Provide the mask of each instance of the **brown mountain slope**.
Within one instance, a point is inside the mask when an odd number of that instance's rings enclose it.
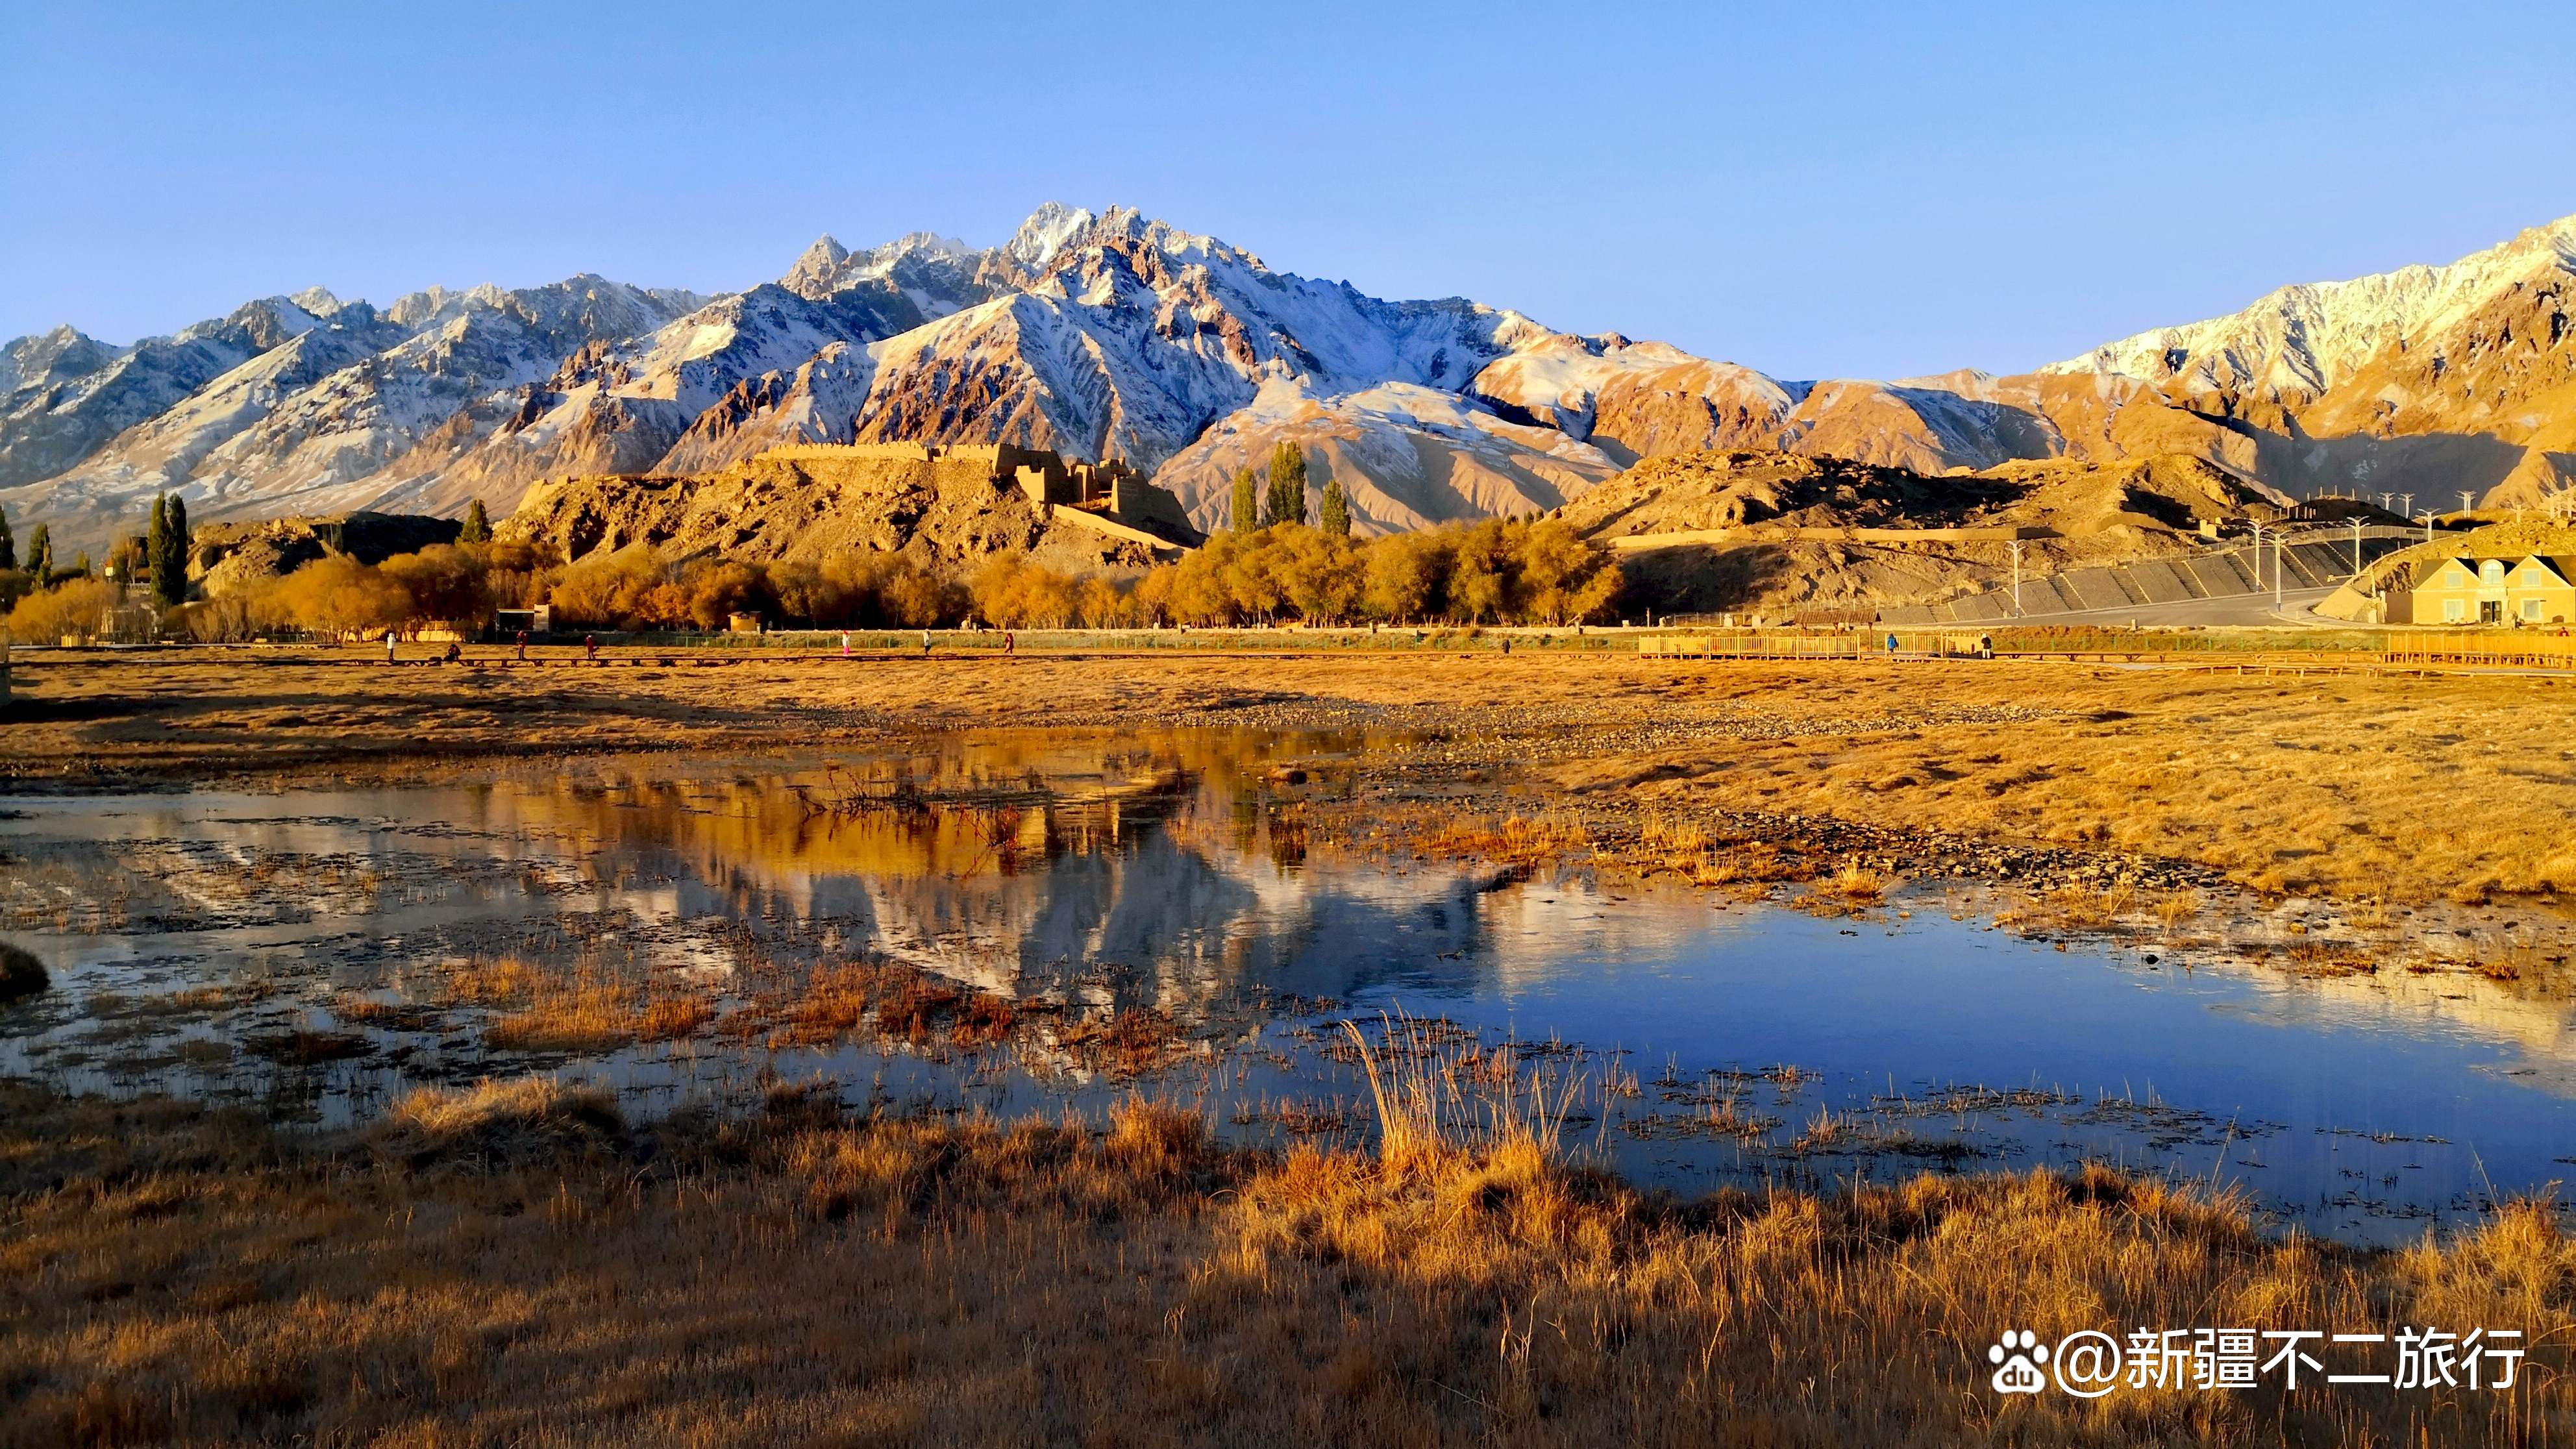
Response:
[[[1568,504],[1558,515],[1593,539],[1620,547],[1635,598],[1665,611],[1863,607],[1933,601],[1980,589],[2011,575],[2014,549],[2001,538],[1878,540],[1813,536],[1815,530],[2049,530],[2053,535],[2022,542],[2023,567],[2029,574],[2198,551],[2196,524],[2242,516],[2266,501],[2220,468],[2200,458],[2168,455],[2106,464],[2072,460],[2018,461],[1978,472],[1928,475],[1897,467],[1775,452],[1698,452],[1647,460]],[[1642,547],[1622,541],[1723,529],[1729,536]]]
[[[904,554],[923,566],[944,572],[996,553],[1018,550],[1051,567],[1071,571],[1142,568],[1153,560],[1150,548],[1046,516],[1019,489],[995,484],[991,462],[964,451],[938,457],[756,457],[708,474],[673,476],[589,476],[543,482],[530,489],[515,513],[495,525],[496,537],[548,542],[568,560],[643,543],[672,556],[718,555],[751,561],[813,561],[848,549]]]

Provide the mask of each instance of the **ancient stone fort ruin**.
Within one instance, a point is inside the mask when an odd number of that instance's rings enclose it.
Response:
[[[1205,541],[1172,493],[1146,481],[1135,469],[1116,459],[1099,462],[1069,461],[1056,452],[1008,444],[954,445],[919,443],[787,445],[767,450],[753,459],[809,466],[870,461],[928,463],[943,473],[976,466],[998,487],[1016,488],[1049,520],[1066,522],[1163,549],[1194,547]]]

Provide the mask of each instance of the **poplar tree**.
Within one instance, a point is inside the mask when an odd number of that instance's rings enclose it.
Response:
[[[1347,538],[1351,531],[1351,520],[1346,492],[1338,477],[1329,478],[1323,490],[1320,517],[1321,530],[1328,536]]]
[[[172,591],[164,597],[166,603],[176,604],[185,600],[187,589],[187,568],[191,550],[192,532],[183,496],[174,493],[169,498],[168,527],[171,567]]]
[[[6,518],[5,508],[0,508],[0,571],[13,570],[18,566],[14,540]]]
[[[1294,442],[1282,442],[1274,448],[1269,469],[1268,499],[1264,517],[1265,525],[1307,522],[1305,497],[1306,469],[1302,448]]]
[[[471,501],[458,536],[459,544],[476,544],[489,542],[491,536],[488,516],[484,503],[479,497]]]
[[[1233,532],[1239,535],[1248,535],[1257,530],[1261,521],[1257,512],[1255,478],[1252,468],[1247,465],[1239,469],[1234,478],[1231,505],[1230,525]]]
[[[141,561],[153,598],[165,605],[177,604],[185,595],[184,548],[177,542],[176,530],[184,525],[184,504],[164,495],[156,496]]]
[[[52,565],[52,556],[49,525],[39,523],[31,533],[28,554],[28,567],[40,588],[49,582]]]

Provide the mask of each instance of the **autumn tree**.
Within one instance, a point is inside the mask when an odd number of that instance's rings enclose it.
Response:
[[[1232,532],[1238,535],[1248,535],[1257,530],[1260,525],[1256,495],[1255,473],[1249,465],[1239,468],[1234,477],[1229,521]]]
[[[1346,538],[1351,534],[1352,525],[1347,494],[1338,476],[1328,479],[1323,491],[1320,513],[1320,528],[1327,536]]]
[[[1294,442],[1283,441],[1275,446],[1270,462],[1267,498],[1262,520],[1265,527],[1285,523],[1304,524],[1307,520],[1305,492],[1306,484],[1306,465],[1302,448]]]

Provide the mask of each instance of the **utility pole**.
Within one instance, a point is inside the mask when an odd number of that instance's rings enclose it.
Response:
[[[2263,526],[2259,520],[2253,523],[2254,535],[2253,560],[2254,581],[2258,594],[2262,583],[2262,570]]]
[[[2276,530],[2274,537],[2274,577],[2276,614],[2281,607],[2283,600],[2283,562],[2282,558],[2283,534]]]
[[[2471,512],[2474,495],[2473,491],[2463,490],[2459,494],[2461,501],[2461,511],[2464,515]]]
[[[2022,541],[2016,537],[2010,543],[2013,571],[2013,596],[2015,617],[2022,616],[2021,570],[2022,552]]]
[[[2353,577],[2358,578],[2362,569],[2362,520],[2356,516],[2351,522],[2353,533]]]

